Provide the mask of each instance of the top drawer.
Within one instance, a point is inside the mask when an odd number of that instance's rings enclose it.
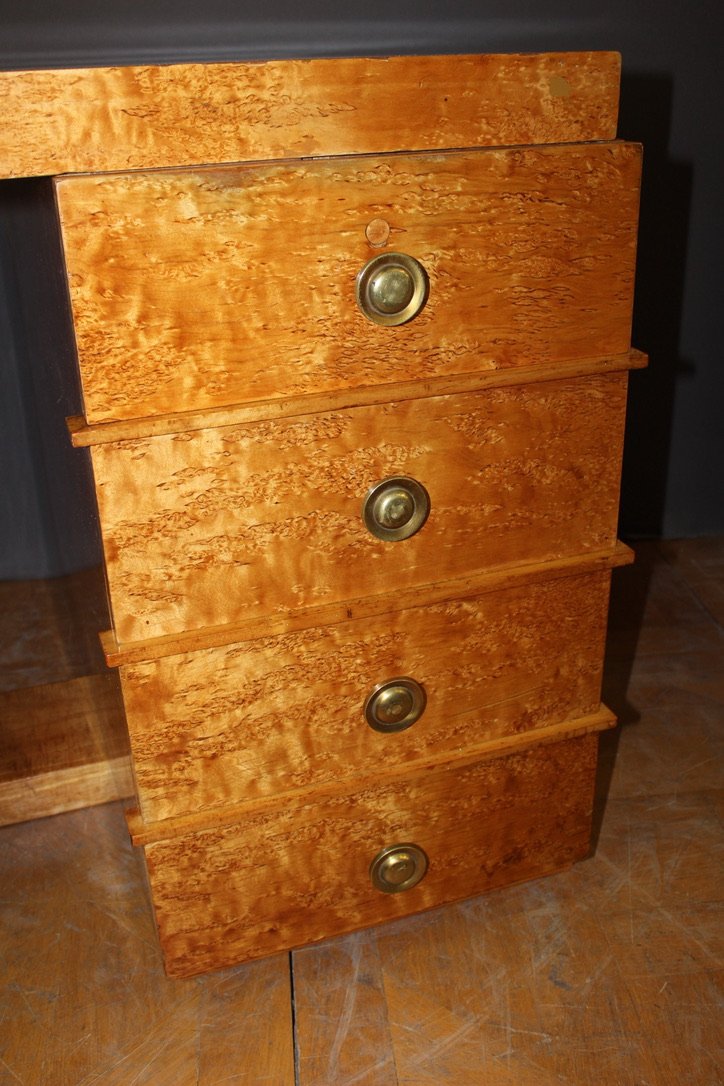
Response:
[[[87,422],[96,423],[475,371],[626,352],[629,346],[640,164],[638,145],[609,143],[417,155],[411,154],[75,177],[55,182],[74,315]],[[430,280],[427,304],[413,321],[396,327],[381,327],[362,315],[355,298],[357,273],[373,255],[400,250],[422,263]],[[367,232],[374,219],[384,224]]]

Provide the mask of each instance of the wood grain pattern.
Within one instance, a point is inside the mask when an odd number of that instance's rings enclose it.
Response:
[[[377,596],[499,565],[613,549],[627,375],[609,376],[405,402],[309,417],[96,446],[92,451],[115,628],[120,642],[268,616],[306,606],[356,598],[361,584]],[[411,539],[395,543],[378,541],[365,528],[359,511],[368,488],[395,473],[416,477],[431,494],[431,512],[425,527]]]
[[[438,604],[517,586],[569,576],[581,572],[607,571],[633,562],[633,551],[619,541],[614,549],[532,563],[504,565],[489,571],[479,571],[467,576],[417,585],[404,591],[397,588],[394,594],[360,596],[333,604],[317,605],[257,619],[181,632],[177,634],[122,644],[118,642],[113,630],[102,631],[99,638],[107,666],[113,667],[144,662],[269,636],[276,636],[314,627],[338,624],[349,620],[382,616],[429,604]]]
[[[362,932],[293,954],[293,967],[295,987],[295,1044],[299,1086],[350,1086],[354,1082],[370,1086],[398,1086],[398,1076],[391,1038],[380,962],[371,934]]]
[[[287,954],[186,981],[164,978],[142,872],[142,853],[131,849],[120,803],[4,828],[0,834],[0,879],[3,901],[0,953],[4,968],[2,1054],[7,1084],[135,1086],[292,1086],[291,998],[298,1086],[593,1086],[712,1086],[720,1081],[721,1001],[721,818],[721,722],[724,717],[723,641],[710,594],[724,573],[724,538],[637,545],[637,564],[615,574],[608,678],[612,699],[626,708],[622,731],[606,737],[606,763],[617,748],[595,856],[550,879],[533,881],[294,952],[291,995]],[[288,1073],[275,1062],[286,1052]]]
[[[442,770],[407,780],[393,791],[382,785],[302,808],[281,804],[275,812],[249,818],[242,824],[145,847],[160,937],[169,975],[183,976],[272,953],[281,948],[309,943],[557,870],[585,857],[588,849],[597,736],[588,736],[454,771]],[[367,868],[381,846],[411,840],[425,849],[431,861],[427,875],[417,887],[402,894],[383,894],[371,888]]]
[[[55,768],[25,777],[19,777],[0,783],[0,826],[55,816],[62,813],[109,803],[119,799],[128,800],[134,796],[135,790],[130,756],[124,755],[95,762],[90,761],[66,768]]]
[[[98,626],[109,622],[103,571],[99,567],[52,579],[0,583],[0,827],[134,795],[129,745],[118,678],[107,672],[97,639]]]
[[[69,178],[56,183],[88,424],[473,372],[624,353],[629,350],[641,150],[636,144],[612,143],[338,160]],[[416,319],[396,328],[381,328],[364,317],[355,302],[355,277],[372,254],[364,226],[381,213],[391,222],[390,249],[400,249],[422,261],[430,278],[429,301]]]
[[[27,176],[317,155],[353,154],[399,150],[611,139],[615,135],[620,71],[619,54],[580,52],[520,55],[394,57],[321,59],[229,64],[190,64],[0,73],[0,108],[4,120],[0,136],[0,177]]]
[[[140,810],[144,821],[150,822],[338,780],[371,775],[394,762],[397,767],[430,754],[451,755],[500,737],[541,728],[597,711],[610,575],[603,571],[390,615],[200,652],[120,669],[131,738]],[[362,709],[374,686],[399,676],[412,676],[424,686],[428,701],[424,715],[414,726],[398,734],[381,734],[368,727]]]
[[[279,399],[255,401],[248,404],[89,425],[83,416],[75,415],[65,419],[72,446],[79,448],[119,441],[210,428],[334,411],[350,406],[350,393],[346,390]],[[635,348],[621,355],[599,357],[495,370],[362,387],[354,390],[354,406],[370,406],[386,402],[478,391],[485,389],[645,368],[648,364],[648,356]]]
[[[29,154],[57,123],[67,130],[68,105],[103,89],[103,115],[80,106],[75,124],[90,157],[111,144],[118,170],[55,180],[85,401],[86,427],[72,426],[80,444],[91,444],[116,633],[121,644],[145,646],[227,629],[226,644],[122,667],[142,810],[128,819],[134,839],[145,851],[168,973],[180,977],[277,952],[562,869],[589,852],[597,737],[615,718],[598,701],[609,569],[559,575],[565,562],[613,563],[635,250],[641,148],[631,143],[579,142],[592,114],[612,120],[610,94],[590,101],[552,60],[401,58],[377,62],[329,62],[316,69],[304,64],[146,69],[21,78],[10,86],[28,93]],[[366,321],[354,304],[355,274],[379,247],[368,240],[370,220],[382,220],[381,240],[422,260],[430,276],[430,299],[419,317],[399,329],[382,329]],[[380,543],[365,530],[359,510],[367,488],[392,473],[417,477],[432,495],[432,513],[420,534],[401,544]],[[404,672],[422,680],[430,699],[424,718],[407,733],[381,737],[362,721],[363,700],[374,684]],[[432,861],[424,882],[404,895],[382,895],[369,884],[369,862],[382,845],[419,842]],[[450,596],[456,584],[498,576],[520,579],[476,595]],[[211,148],[235,149],[236,165],[190,163]],[[37,89],[53,84],[59,101],[34,113]],[[376,618],[353,611],[360,594],[376,608]],[[353,72],[361,82],[349,111]],[[535,583],[531,569],[556,569]],[[420,590],[446,597],[416,602]]]
[[[133,844],[143,846],[161,841],[171,841],[205,830],[232,826],[253,817],[275,812],[279,803],[277,796],[263,796],[245,802],[148,823],[143,821],[138,809],[132,808],[126,811],[127,823]],[[520,732],[471,746],[454,755],[433,753],[405,763],[390,761],[384,766],[384,781],[390,790],[404,786],[407,779],[413,776],[426,776],[443,768],[455,771],[466,769],[475,764],[498,759],[530,748],[532,741],[529,732]],[[608,707],[602,704],[595,713],[535,730],[534,742],[537,749],[616,728],[617,720]],[[301,806],[336,800],[346,795],[349,789],[349,781],[343,778],[288,791],[283,797],[284,801]],[[375,766],[373,774],[358,774],[354,784],[358,788],[377,787],[380,782],[380,768]]]

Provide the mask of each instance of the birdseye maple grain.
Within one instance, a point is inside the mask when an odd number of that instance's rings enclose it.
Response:
[[[629,349],[641,159],[638,144],[612,143],[537,147],[430,155],[403,155],[177,171],[153,171],[60,179],[55,183],[88,424],[340,391],[400,382],[622,354]],[[385,251],[399,249],[422,263],[430,280],[428,303],[416,318],[398,327],[379,327],[364,316],[355,302],[356,276],[375,252],[364,232],[369,219],[384,212],[392,229]]]
[[[75,445],[90,445],[113,613],[106,658],[121,666],[140,809],[128,819],[134,841],[144,848],[167,970],[181,977],[276,952],[559,870],[589,854],[597,736],[615,720],[598,699],[609,570],[628,559],[615,537],[628,369],[643,363],[630,344],[641,150],[615,138],[620,59],[609,52],[504,57],[410,57],[0,73],[0,174],[52,173],[86,417],[69,424]],[[397,249],[423,263],[430,281],[426,305],[412,321],[389,329],[367,320],[355,302],[356,276],[372,255]],[[389,475],[414,477],[431,495],[431,512],[421,531],[403,542],[383,542],[366,530],[360,507],[370,488]],[[384,736],[368,729],[362,708],[370,688],[408,672],[426,688],[427,711],[409,731]],[[405,893],[383,894],[370,882],[369,864],[381,848],[413,842],[430,857],[425,878]]]

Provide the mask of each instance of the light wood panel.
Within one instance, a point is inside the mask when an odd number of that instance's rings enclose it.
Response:
[[[400,156],[85,177],[61,180],[56,184],[88,423],[134,418],[487,370],[622,353],[629,350],[641,149],[631,143],[526,148],[430,156]],[[422,261],[430,278],[429,301],[417,318],[397,328],[380,327],[363,316],[355,302],[355,277],[375,250],[365,238],[366,223],[382,215],[391,225],[390,249],[399,249]]]
[[[537,749],[614,728],[617,722],[609,708],[601,704],[596,712],[571,720],[537,729],[533,738],[526,731],[483,742],[454,755],[433,753],[406,763],[389,762],[384,768],[384,781],[391,790],[404,785],[405,781],[414,776],[424,776],[442,769],[461,770],[483,761],[493,760],[527,749],[533,744]],[[161,841],[176,840],[199,831],[237,825],[248,818],[274,813],[280,802],[275,796],[263,796],[229,806],[169,818],[156,822],[145,823],[136,808],[126,811],[128,827],[134,844],[143,846]],[[343,798],[349,790],[349,783],[344,777],[328,782],[295,789],[283,794],[282,801],[300,807]],[[359,773],[354,784],[361,789],[378,786],[382,778],[379,767],[375,767],[373,772],[366,775]]]
[[[499,737],[541,728],[597,711],[610,575],[606,572],[558,580],[364,620],[213,649],[121,669],[141,815],[149,822],[340,780],[368,776],[431,754],[455,754]],[[366,698],[379,683],[411,675],[427,692],[427,705],[421,720],[398,734],[381,734],[368,726],[362,712]]]
[[[721,862],[721,722],[724,712],[721,627],[700,588],[721,578],[724,538],[638,545],[636,564],[615,574],[608,680],[612,701],[626,707],[622,731],[605,736],[606,796],[595,857],[550,879],[527,883],[294,952],[294,1031],[299,1086],[396,1086],[549,1086],[646,1082],[653,1086],[711,1086],[721,1078]],[[181,982],[164,978],[145,892],[141,853],[130,846],[121,803],[0,829],[0,883],[4,889],[0,952],[4,970],[2,1053],[7,1081],[72,1086],[135,1082],[140,1086],[290,1086],[294,1083],[288,959],[287,954]],[[287,1075],[272,1062],[287,1055]]]
[[[261,400],[248,404],[90,425],[79,415],[68,417],[66,421],[72,445],[79,448],[136,438],[142,438],[173,433],[333,411],[349,406],[350,396],[348,390],[272,400]],[[583,359],[464,374],[356,388],[354,394],[354,406],[369,406],[393,401],[453,394],[549,380],[562,380],[574,377],[645,368],[648,364],[648,356],[635,348],[621,355]]]
[[[145,846],[159,933],[169,975],[182,976],[273,953],[276,949],[308,943],[563,868],[588,853],[597,739],[592,735],[453,770],[443,768],[403,780],[396,789],[382,784],[301,807],[282,802],[273,812],[246,817],[244,823]],[[398,842],[415,842],[425,849],[431,861],[426,877],[413,890],[386,895],[372,888],[367,867],[380,848]]]
[[[223,646],[268,636],[275,636],[320,626],[329,626],[350,620],[383,616],[423,605],[436,604],[545,580],[570,576],[575,573],[608,570],[633,562],[633,551],[619,541],[614,549],[532,563],[504,565],[490,571],[478,571],[468,576],[418,585],[403,591],[398,589],[392,599],[388,594],[357,597],[336,603],[300,608],[294,611],[251,620],[243,618],[238,622],[123,644],[119,644],[112,629],[103,631],[99,637],[108,667],[145,662],[199,650]]]
[[[550,54],[317,59],[230,64],[147,66],[0,73],[0,107],[4,120],[0,136],[0,176],[29,176],[93,170],[113,170],[287,157],[437,148],[610,139],[615,135],[621,58],[615,52]]]
[[[356,598],[362,583],[372,595],[384,594],[494,566],[613,549],[627,375],[609,376],[405,402],[309,417],[96,446],[92,450],[116,635],[121,642],[269,616],[307,606]],[[425,527],[411,539],[393,543],[376,540],[363,525],[360,509],[369,487],[395,473],[417,478],[431,494],[431,512]]]

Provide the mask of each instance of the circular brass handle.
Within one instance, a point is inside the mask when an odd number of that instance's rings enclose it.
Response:
[[[423,849],[414,844],[396,844],[382,849],[371,862],[369,872],[372,883],[376,889],[386,893],[397,893],[410,889],[419,883],[428,869],[428,858]]]
[[[430,509],[430,498],[424,486],[415,480],[404,476],[393,476],[379,482],[370,488],[363,502],[362,515],[366,527],[376,537],[384,541],[397,541],[409,538],[421,529],[427,519]]]
[[[364,710],[366,720],[370,727],[379,732],[390,733],[407,729],[420,718],[426,708],[426,695],[424,689],[416,680],[406,677],[401,677],[382,683],[375,687],[366,700]]]
[[[403,324],[415,317],[425,305],[429,291],[429,280],[424,267],[414,258],[402,253],[386,252],[371,258],[358,273],[356,284],[357,303],[362,312],[370,321],[383,326],[393,326]]]

